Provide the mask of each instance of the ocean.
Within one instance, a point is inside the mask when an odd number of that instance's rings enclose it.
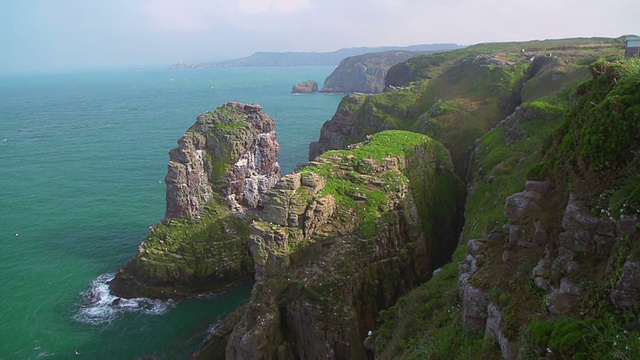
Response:
[[[252,283],[225,293],[176,302],[166,302],[138,299],[113,308],[105,283],[136,251],[151,225],[162,219],[165,209],[165,177],[170,150],[199,114],[231,101],[261,104],[265,112],[276,119],[281,149],[280,161],[284,174],[291,172],[296,164],[307,162],[308,143],[317,140],[322,123],[331,118],[340,100],[341,95],[319,94],[291,95],[293,84],[310,79],[322,82],[334,67],[277,67],[272,68],[223,68],[176,70],[154,69],[108,70],[0,77],[0,359],[186,359],[195,351],[215,323],[248,299]],[[89,296],[100,297],[97,304],[87,305]]]

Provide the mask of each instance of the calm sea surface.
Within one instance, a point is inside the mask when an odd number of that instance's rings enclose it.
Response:
[[[282,149],[280,159],[284,174],[290,172],[296,164],[306,162],[308,143],[318,138],[321,125],[333,115],[341,96],[324,94],[290,95],[291,86],[311,78],[322,83],[333,67],[293,67],[288,68],[231,68],[170,71],[157,69],[105,71],[8,77],[0,77],[0,359],[132,359],[150,357],[169,359],[185,359],[196,349],[215,322],[248,298],[251,284],[221,295],[178,302],[161,302],[139,299],[114,308],[104,284],[116,270],[134,255],[148,228],[163,217],[165,208],[165,176],[169,151],[199,114],[231,101],[262,104],[264,111],[276,119]],[[91,295],[99,300],[90,307],[85,301]]]

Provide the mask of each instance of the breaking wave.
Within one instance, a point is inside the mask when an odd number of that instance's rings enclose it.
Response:
[[[77,321],[88,324],[96,325],[110,323],[120,315],[127,312],[138,312],[151,315],[161,315],[167,312],[175,303],[171,300],[162,300],[146,298],[138,298],[126,299],[115,296],[110,293],[108,283],[114,278],[114,274],[103,274],[92,281],[90,289],[82,293],[82,299],[77,313],[74,317]]]

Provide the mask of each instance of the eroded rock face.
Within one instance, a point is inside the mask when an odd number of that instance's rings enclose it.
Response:
[[[170,161],[166,178],[167,188],[167,201],[166,218],[191,218],[199,216],[217,191],[222,194],[226,202],[236,213],[258,207],[260,196],[276,183],[281,174],[278,159],[280,147],[276,140],[277,135],[274,130],[275,120],[263,112],[261,106],[236,103],[229,103],[214,111],[200,115],[196,122],[178,142],[179,147],[170,151]]]
[[[211,112],[200,115],[195,123],[178,142],[179,147],[170,151],[170,160],[165,180],[167,184],[167,207],[165,220],[151,228],[146,240],[141,244],[137,255],[118,271],[110,286],[111,292],[122,297],[176,298],[214,290],[249,279],[253,276],[254,267],[247,243],[252,231],[247,221],[237,216],[248,212],[256,212],[262,197],[278,180],[280,168],[278,162],[279,145],[276,140],[275,121],[261,110],[261,106],[236,103],[228,103]]]
[[[400,295],[428,278],[444,259],[439,259],[439,251],[448,241],[455,244],[462,218],[463,184],[453,173],[448,152],[439,144],[423,135],[401,132],[393,134],[383,132],[372,137],[371,144],[355,145],[351,151],[327,153],[295,174],[285,176],[266,194],[260,220],[253,223],[250,244],[258,280],[247,309],[231,334],[225,350],[227,358],[250,359],[266,358],[337,359],[366,359],[366,352],[363,344],[368,332],[376,327],[376,313],[394,303]],[[451,186],[455,197],[440,200],[434,190],[439,186]],[[386,155],[369,156],[368,146],[390,146]],[[417,144],[405,147],[403,142],[410,143],[417,140]],[[398,146],[407,149],[400,152],[391,148]],[[424,226],[427,221],[438,226]],[[441,216],[451,221],[440,221]]]

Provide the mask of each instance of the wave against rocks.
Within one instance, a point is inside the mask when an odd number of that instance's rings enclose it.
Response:
[[[131,312],[139,312],[151,315],[161,315],[165,313],[174,306],[174,301],[145,298],[134,298],[128,299],[122,298],[112,295],[109,291],[109,282],[114,278],[115,274],[110,273],[101,275],[92,281],[90,289],[82,293],[82,299],[79,305],[78,311],[74,317],[77,321],[88,324],[95,325],[110,323],[123,313]]]

